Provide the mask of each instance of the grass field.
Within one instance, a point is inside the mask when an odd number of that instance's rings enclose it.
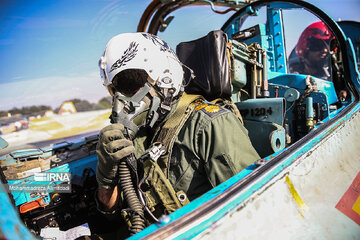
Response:
[[[79,134],[90,131],[100,130],[104,125],[105,122],[109,120],[110,112],[106,112],[92,119],[86,124],[82,125],[84,126],[79,126],[73,127],[69,129],[64,129],[53,134],[51,139],[54,139],[66,137]]]
[[[58,122],[53,120],[46,120],[36,119],[36,121],[31,120],[30,123],[30,128],[31,130],[40,131],[46,131],[59,129],[64,128],[64,126]],[[47,122],[44,122],[45,121]]]
[[[52,118],[47,118],[35,119],[30,121],[30,130],[45,132],[52,136],[47,140],[62,138],[79,134],[87,132],[99,130],[103,127],[109,122],[110,110],[106,111],[97,111],[86,113],[78,113],[70,115],[64,116],[59,116]]]

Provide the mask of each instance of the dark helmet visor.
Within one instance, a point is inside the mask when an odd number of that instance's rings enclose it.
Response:
[[[329,45],[327,41],[320,39],[315,38],[313,37],[309,37],[307,45],[309,50],[312,51],[323,51],[325,49],[329,50]]]
[[[144,86],[147,81],[148,75],[145,70],[139,69],[128,69],[119,73],[113,78],[112,85],[114,86],[115,90],[128,97],[130,97],[134,95],[140,88]]]

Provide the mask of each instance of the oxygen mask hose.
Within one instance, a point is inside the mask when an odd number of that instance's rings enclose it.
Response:
[[[119,178],[120,186],[124,194],[124,196],[130,210],[130,220],[131,224],[130,228],[131,236],[141,231],[145,228],[144,212],[143,207],[140,202],[139,197],[137,196],[131,175],[130,167],[128,164],[128,159],[123,159],[119,164]],[[121,110],[121,103],[117,98],[115,93],[113,100],[112,119],[112,123],[121,123],[118,117]],[[130,154],[129,158],[135,158],[134,154]],[[130,137],[129,135],[125,137]],[[126,133],[123,134],[126,135]]]

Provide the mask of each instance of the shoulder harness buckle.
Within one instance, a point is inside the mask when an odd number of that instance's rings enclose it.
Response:
[[[166,151],[161,143],[154,143],[152,147],[149,152],[150,159],[155,162],[158,160],[160,156],[164,155],[164,154]]]

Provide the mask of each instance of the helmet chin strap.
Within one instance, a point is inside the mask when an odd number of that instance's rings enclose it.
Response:
[[[149,112],[147,116],[146,123],[146,125],[150,126],[151,128],[154,127],[155,123],[159,120],[159,115],[158,110],[161,103],[161,99],[157,96],[152,96],[152,99],[150,108]]]
[[[152,96],[151,106],[149,112],[147,121],[147,125],[153,128],[156,123],[156,122],[161,121],[165,118],[170,111],[171,109],[171,105],[173,98],[173,89],[164,89],[164,98],[163,102],[157,95]]]

